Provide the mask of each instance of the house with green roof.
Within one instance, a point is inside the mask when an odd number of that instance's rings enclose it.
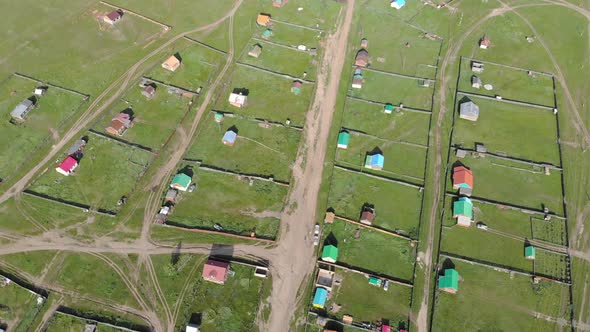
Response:
[[[321,260],[322,258],[322,260],[327,262],[336,263],[338,255],[338,249],[336,246],[332,245],[327,245],[323,248]]]
[[[392,104],[388,103],[384,105],[384,109],[383,110],[385,114],[391,114],[393,112],[394,108],[394,106]]]
[[[171,183],[170,186],[172,188],[183,191],[187,191],[187,190],[190,185],[191,181],[191,177],[183,173],[180,173],[176,174]]]
[[[473,217],[473,203],[469,198],[465,197],[461,197],[456,201],[454,202],[453,207],[453,218],[457,218],[457,224],[460,226],[468,227],[471,225]]]
[[[438,288],[443,291],[454,294],[458,291],[459,276],[458,272],[454,269],[445,269],[444,275],[440,276],[438,280]]]
[[[535,247],[531,245],[529,245],[525,247],[525,258],[530,260],[534,260],[535,258]]]
[[[350,135],[347,131],[343,130],[339,133],[338,138],[338,142],[337,147],[343,149],[347,149],[350,139]]]

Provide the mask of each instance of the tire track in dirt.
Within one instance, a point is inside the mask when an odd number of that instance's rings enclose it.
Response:
[[[191,284],[195,280],[194,276],[197,270],[200,265],[205,259],[204,257],[194,263],[192,268],[188,275],[181,291],[179,295],[175,304],[174,309],[172,324],[174,326],[179,314],[182,302]]]
[[[167,322],[165,330],[169,332],[173,332],[174,327],[173,316],[170,310],[170,307],[164,295],[158,279],[151,259],[149,255],[146,255],[143,261],[147,271],[154,290],[162,305]]]

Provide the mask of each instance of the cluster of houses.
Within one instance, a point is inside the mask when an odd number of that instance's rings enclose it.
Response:
[[[87,139],[83,138],[76,141],[67,151],[67,156],[55,169],[57,172],[65,176],[68,176],[72,174],[78,166],[81,159],[83,155],[83,151],[87,143]]]
[[[173,178],[165,195],[164,203],[156,216],[156,223],[160,224],[164,224],[171,213],[173,207],[178,201],[180,192],[192,192],[196,188],[196,184],[192,183],[192,177],[185,173],[188,172],[179,172]]]

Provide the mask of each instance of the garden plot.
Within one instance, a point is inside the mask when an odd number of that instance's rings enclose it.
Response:
[[[41,308],[42,304],[38,304],[39,295],[28,290],[11,281],[9,284],[0,287],[0,313],[1,321],[9,326],[13,331],[27,331]],[[4,281],[4,277],[0,277]]]
[[[0,178],[5,179],[21,168],[38,148],[42,145],[56,141],[64,131],[64,127],[68,122],[81,108],[84,101],[83,97],[57,88],[49,87],[43,97],[34,97],[33,92],[41,84],[15,76],[11,76],[0,87],[0,107],[3,111],[0,123],[0,129],[3,133],[0,137]],[[11,123],[11,113],[20,102],[27,98],[36,98],[36,107],[29,111],[24,122],[17,124]]]
[[[303,78],[303,74],[307,73],[306,80],[315,80],[316,76],[317,58],[308,53],[286,48],[262,41],[253,39],[247,47],[252,47],[257,44],[261,46],[262,51],[258,58],[250,56],[245,52],[241,59],[241,62],[261,68],[295,77],[299,77]]]
[[[231,117],[231,113],[226,115],[221,123],[214,122],[214,113],[209,113],[204,117],[197,134],[195,141],[187,153],[186,157],[193,160],[199,160],[204,164],[209,165],[244,174],[258,174],[271,177],[288,183],[291,176],[291,166],[295,159],[301,132],[292,128],[272,125],[265,129],[261,123],[238,117]],[[238,136],[233,146],[226,145],[221,141],[225,133],[229,129],[237,131]]]
[[[213,230],[215,225],[221,226],[224,232],[249,236],[252,231],[256,231],[257,237],[274,238],[279,226],[279,221],[283,204],[288,188],[269,182],[258,180],[239,179],[238,176],[196,169],[192,180],[198,185],[193,193],[183,193],[179,203],[175,207],[173,212],[168,221],[169,224],[190,228],[197,228]]]
[[[333,224],[326,224],[323,231],[325,243],[335,245],[338,249],[338,263],[373,272],[409,281],[413,279],[413,267],[415,259],[414,249],[408,240],[402,239],[381,233],[377,231],[365,228],[340,220],[336,220]]]
[[[561,164],[559,155],[556,117],[551,111],[478,98],[470,99],[479,107],[480,113],[477,121],[470,121],[456,117],[453,134],[453,144],[474,150],[476,143],[483,143],[489,152],[501,155],[538,162],[547,162],[557,166]],[[458,104],[455,112],[460,112]]]
[[[235,113],[250,117],[260,118],[284,123],[287,119],[291,120],[293,125],[303,126],[305,115],[309,107],[314,88],[313,85],[304,84],[301,94],[296,95],[291,92],[291,87],[293,80],[266,73],[253,69],[240,66],[237,66],[232,74],[231,81],[224,93],[221,94],[216,104],[216,109]],[[246,107],[240,108],[230,105],[228,101],[230,94],[235,89],[246,89],[247,99]]]
[[[534,330],[539,331],[556,331],[558,324],[534,317],[538,313],[567,321],[569,314],[569,291],[567,286],[543,280],[537,285],[532,284],[532,278],[518,275],[513,275],[491,269],[457,261],[450,262],[459,273],[459,289],[456,295],[438,291],[434,311],[432,331],[441,331],[462,330],[466,331],[483,330],[492,326],[497,330],[514,331]]]
[[[28,190],[60,200],[84,204],[112,211],[117,211],[117,202],[121,197],[130,195],[133,191],[136,183],[143,174],[153,157],[150,153],[118,143],[108,139],[91,135],[84,151],[84,155],[73,175],[65,177],[54,170],[65,157],[62,153],[56,163],[50,166],[46,172],[32,184]]]
[[[77,332],[84,331],[85,326],[88,322],[84,319],[71,316],[56,312],[50,319],[47,324],[46,332]],[[96,325],[96,330],[102,332],[120,332],[129,331],[128,329],[118,328],[111,325],[101,324],[100,323]]]
[[[535,251],[535,257],[534,264],[535,274],[538,274],[542,276],[551,277],[560,280],[566,280],[568,276],[567,273],[567,255],[553,252],[545,250],[541,248],[537,247]]]
[[[271,21],[271,24],[265,27],[259,26],[255,32],[253,38],[264,38],[270,41],[287,46],[294,47],[302,45],[306,47],[306,49],[314,48],[318,48],[321,40],[324,36],[324,32],[294,26],[275,21]],[[271,35],[267,36],[268,30],[270,30]]]
[[[373,225],[386,229],[406,234],[413,238],[417,236],[420,213],[422,194],[418,189],[365,176],[361,174],[355,174],[338,169],[334,169],[328,205],[334,209],[336,214],[354,220],[358,220],[364,204],[373,205],[375,210],[375,218]]]
[[[387,114],[383,113],[383,106],[368,103],[351,99],[347,99],[342,126],[346,128],[364,132],[364,133],[393,141],[399,141],[412,143],[416,144],[427,145],[430,120],[430,114],[412,112],[403,110]]]

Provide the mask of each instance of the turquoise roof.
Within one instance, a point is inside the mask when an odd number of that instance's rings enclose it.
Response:
[[[527,257],[535,258],[535,247],[533,246],[528,246],[526,247],[525,248],[525,257],[529,258]]]
[[[349,133],[345,131],[341,131],[338,136],[338,145],[341,145],[348,146],[350,139],[350,135]]]
[[[171,183],[172,188],[173,187],[181,187],[186,188],[190,185],[191,179],[192,178],[183,173],[179,173],[177,174],[176,174]]]
[[[444,275],[439,277],[439,288],[449,288],[458,291],[459,274],[458,273],[455,269],[446,269]]]
[[[382,168],[383,168],[384,162],[384,156],[381,154],[375,154],[373,155],[367,155],[365,163],[366,168],[367,167],[378,166]]]
[[[316,290],[313,301],[313,306],[317,308],[324,308],[326,300],[327,300],[328,292],[325,288],[318,287]]]
[[[463,215],[469,217],[471,220],[473,217],[473,204],[469,198],[465,197],[461,197],[456,201],[454,202],[453,209],[453,215]]]

